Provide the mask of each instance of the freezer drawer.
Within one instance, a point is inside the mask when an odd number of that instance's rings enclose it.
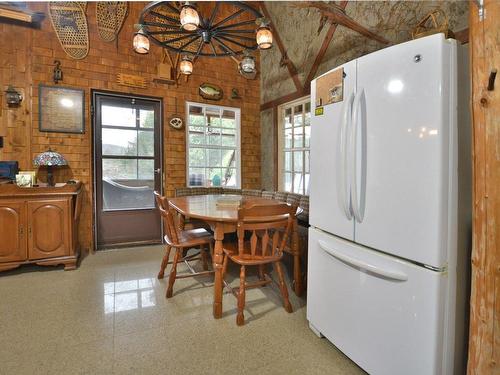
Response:
[[[443,361],[445,292],[447,277],[446,273],[438,273],[377,252],[327,234],[311,227],[309,234],[308,293],[307,317],[312,326],[320,332],[362,368],[372,375],[399,375],[446,374],[441,365]]]

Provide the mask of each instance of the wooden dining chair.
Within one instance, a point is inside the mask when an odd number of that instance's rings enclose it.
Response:
[[[283,251],[292,228],[295,208],[285,203],[273,205],[256,205],[238,208],[237,241],[223,243],[224,258],[223,263],[223,277],[224,283],[238,299],[238,311],[236,321],[239,326],[244,325],[245,290],[251,288],[269,284],[273,281],[264,267],[271,262],[278,276],[279,286],[283,300],[283,305],[286,311],[290,313],[293,311],[289,301],[287,287],[285,283],[283,269],[281,262]],[[233,290],[224,279],[227,271],[228,259],[240,266],[240,283],[237,291]],[[257,266],[259,273],[259,281],[252,283],[246,282],[246,269],[251,266]]]
[[[168,298],[172,297],[174,284],[176,279],[213,274],[214,271],[208,271],[208,256],[206,250],[207,246],[213,257],[213,237],[210,232],[202,228],[191,229],[187,230],[181,230],[172,213],[169,207],[167,198],[155,191],[154,194],[159,210],[163,219],[164,237],[166,244],[166,250],[162,262],[160,272],[157,278],[163,278],[164,271],[168,264],[173,264],[170,272],[166,296]],[[188,262],[195,260],[201,260],[203,264],[203,272],[196,272]],[[177,265],[184,261],[190,272],[185,274],[177,275]],[[199,248],[199,252],[191,255],[187,255],[186,251],[192,248]],[[173,261],[169,261],[170,252],[173,248],[175,252]]]

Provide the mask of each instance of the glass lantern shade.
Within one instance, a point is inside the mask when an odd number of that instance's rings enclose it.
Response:
[[[149,51],[150,46],[149,39],[145,34],[143,30],[141,28],[139,31],[134,34],[133,43],[133,48],[136,53],[143,54],[147,54]]]
[[[191,60],[189,58],[185,57],[186,58],[183,58],[179,65],[179,68],[182,74],[188,75],[192,74],[193,70],[193,64]]]
[[[246,55],[242,60],[240,64],[241,64],[241,70],[247,73],[253,73],[255,70],[255,60],[253,56]]]
[[[257,43],[259,48],[262,49],[268,49],[272,47],[273,40],[273,36],[271,31],[269,27],[265,26],[262,26],[258,28],[256,38]]]
[[[180,14],[180,22],[183,29],[189,31],[193,31],[197,29],[200,21],[198,11],[192,6],[187,4],[182,7]]]

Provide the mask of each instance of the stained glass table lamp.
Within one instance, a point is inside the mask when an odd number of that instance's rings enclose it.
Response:
[[[55,186],[53,175],[53,167],[67,166],[68,165],[67,161],[60,153],[53,151],[49,148],[49,150],[37,155],[33,161],[34,165],[40,167],[47,167],[47,182],[49,186]]]

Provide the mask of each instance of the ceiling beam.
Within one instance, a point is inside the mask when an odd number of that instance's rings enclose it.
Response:
[[[282,56],[287,56],[286,51],[284,45],[274,24],[272,21],[271,16],[264,2],[260,2],[259,5],[265,18],[270,21],[270,25],[272,28],[273,34],[273,38],[276,42]],[[289,58],[285,58],[284,61],[291,77],[297,90],[298,91],[302,91],[303,87],[300,81],[298,76],[298,72],[294,64]]]
[[[338,25],[336,23],[332,23],[329,28],[314,62],[308,75],[305,81],[304,86],[305,87],[309,86],[317,71],[324,57],[336,30]],[[347,5],[348,1],[342,1],[339,6],[343,9],[345,9]]]
[[[293,3],[293,6],[300,8],[317,8],[321,13],[323,22],[325,20],[332,24],[339,24],[348,28],[370,39],[372,39],[384,44],[389,44],[389,41],[382,37],[372,32],[358,23],[346,14],[344,10],[338,5],[330,3],[325,3],[321,1],[304,1]]]
[[[269,101],[263,104],[261,104],[260,109],[262,111],[275,107],[276,107],[282,104],[295,100],[303,97],[309,95],[310,91],[310,87],[308,87],[303,90],[299,90],[294,92],[290,94],[285,95],[276,99]]]

